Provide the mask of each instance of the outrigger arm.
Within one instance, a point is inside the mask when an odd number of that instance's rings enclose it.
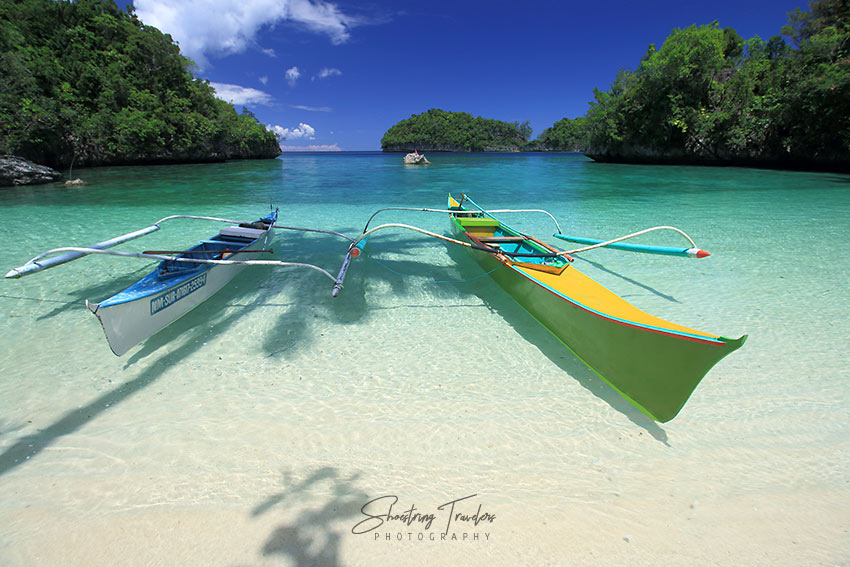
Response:
[[[101,242],[83,247],[63,247],[51,249],[40,254],[21,266],[10,270],[4,277],[15,279],[63,264],[91,254],[98,254],[160,260],[177,260],[178,258],[165,254],[180,253],[169,251],[151,251],[140,253],[117,251],[107,249],[158,231],[164,221],[175,219],[186,219],[207,220],[232,224],[240,224],[237,220],[214,217],[190,215],[172,215],[163,218],[150,226]],[[340,271],[340,277],[336,278],[324,269],[312,264],[271,260],[225,260],[190,258],[180,257],[179,261],[200,264],[238,265],[285,267],[302,267],[318,271],[334,281],[336,293],[342,286],[342,279],[345,275],[344,271]],[[324,233],[338,236],[355,243],[353,238],[334,231],[296,227],[283,226],[275,224],[274,228],[289,230]]]
[[[46,256],[54,252],[51,250],[43,253],[29,261],[24,265],[9,271],[4,278],[18,278],[47,269],[81,258],[89,253],[82,250],[100,250],[109,248],[149,234],[160,229],[159,223],[145,228],[119,236],[112,239],[91,245],[77,251],[67,252],[58,256],[42,260]]]
[[[4,277],[9,278],[18,278],[63,264],[80,258],[89,254],[91,250],[100,250],[107,249],[154,232],[160,229],[163,222],[174,219],[188,219],[207,220],[235,224],[239,224],[240,221],[215,217],[188,215],[173,215],[162,218],[150,226],[98,243],[83,247],[75,248],[74,251],[44,260],[41,259],[55,253],[60,249],[49,250],[32,259],[22,266],[10,270]]]

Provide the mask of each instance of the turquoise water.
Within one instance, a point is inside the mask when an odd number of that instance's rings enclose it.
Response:
[[[330,280],[309,270],[258,268],[243,273],[204,305],[118,359],[111,354],[98,324],[82,302],[107,298],[150,271],[151,264],[142,260],[90,257],[0,286],[0,523],[0,564],[112,564],[120,556],[129,564],[375,564],[375,560],[459,564],[588,564],[633,562],[635,552],[649,564],[841,564],[850,554],[846,512],[850,506],[850,376],[846,368],[848,291],[845,247],[850,235],[850,176],[834,174],[710,168],[600,165],[577,155],[431,155],[432,166],[404,167],[400,155],[366,154],[289,154],[278,160],[204,165],[110,168],[74,171],[90,185],[71,189],[53,185],[0,190],[0,229],[4,273],[50,247],[91,244],[147,225],[170,214],[194,214],[251,220],[279,205],[281,223],[359,233],[372,212],[386,206],[444,207],[447,193],[466,192],[485,208],[547,208],[567,233],[607,239],[655,225],[676,225],[713,256],[694,260],[600,250],[581,255],[575,266],[639,307],[671,321],[726,336],[750,335],[747,344],[712,369],[675,421],[661,425],[646,419],[591,373],[458,251],[411,232],[388,229],[371,236],[366,255],[353,263],[342,295],[333,300]],[[487,542],[380,541],[350,533],[368,499],[384,494],[425,509],[471,493],[496,515]],[[280,232],[273,243],[277,259],[315,263],[336,274],[348,243],[329,235]],[[189,220],[166,223],[160,231],[119,248],[134,251],[188,246],[213,233],[218,225]],[[447,220],[437,213],[385,212],[372,221],[410,223],[445,235]],[[562,247],[550,218],[535,214],[516,214],[510,224]],[[684,246],[680,237],[660,232],[635,242]]]

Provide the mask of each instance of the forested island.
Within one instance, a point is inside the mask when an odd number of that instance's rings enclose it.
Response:
[[[383,151],[403,152],[420,151],[457,152],[502,151],[517,151],[527,144],[532,131],[528,122],[520,123],[508,123],[497,120],[476,117],[464,112],[449,112],[438,109],[431,109],[421,114],[412,116],[392,126],[382,137],[381,146]]]
[[[757,37],[744,40],[731,28],[720,29],[717,24],[674,30],[658,51],[652,44],[635,71],[621,71],[607,92],[596,91],[585,124],[586,153],[597,161],[741,165],[790,168],[850,170],[850,3],[845,0],[820,0],[810,3],[810,11],[793,11],[782,33],[791,40],[793,48],[778,34],[765,41]]]
[[[717,23],[674,30],[659,49],[651,44],[636,70],[620,70],[608,91],[596,90],[586,116],[558,121],[531,142],[529,125],[473,118],[467,114],[432,110],[402,121],[389,129],[382,140],[384,151],[501,151],[580,151],[599,162],[729,165],[850,171],[850,3],[846,0],[817,0],[809,3],[809,11],[794,10],[781,33],[792,41],[790,46],[780,34],[765,41],[758,37],[745,40],[732,28],[720,28]]]
[[[228,159],[275,157],[281,153],[277,138],[244,109],[238,114],[232,105],[216,98],[208,82],[194,78],[192,61],[182,56],[170,36],[142,23],[131,10],[121,11],[112,0],[25,0],[0,3],[0,154],[12,154],[54,167],[219,161]]]

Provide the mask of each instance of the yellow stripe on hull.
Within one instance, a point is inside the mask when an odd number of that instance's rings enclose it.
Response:
[[[673,323],[647,313],[641,310],[590,278],[572,266],[567,267],[561,274],[552,274],[538,270],[515,266],[515,268],[585,307],[607,316],[640,325],[716,339],[718,336]]]

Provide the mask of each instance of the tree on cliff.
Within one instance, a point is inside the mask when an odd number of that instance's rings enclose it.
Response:
[[[131,10],[121,11],[112,0],[23,0],[0,3],[0,153],[11,153],[54,166],[177,161],[199,161],[245,157],[273,157],[281,153],[274,136],[250,114],[237,114],[233,106],[215,98],[209,83],[193,78],[191,61],[181,55],[171,37],[141,22]]]
[[[651,45],[636,71],[621,70],[607,92],[597,91],[588,114],[588,154],[596,159],[618,161],[664,161],[706,163],[741,163],[793,167],[850,168],[850,11],[847,0],[822,0],[810,3],[811,12],[794,11],[782,32],[792,38],[797,48],[789,48],[781,37],[775,36],[766,42],[757,37],[744,41],[732,28],[721,29],[715,24],[674,30],[658,51]]]
[[[515,150],[527,143],[532,131],[528,121],[508,123],[496,120],[473,116],[463,112],[449,112],[438,109],[432,109],[421,114],[412,116],[393,125],[382,137],[381,146],[384,151],[411,151],[415,149],[426,151],[483,151],[487,149],[500,150]]]

